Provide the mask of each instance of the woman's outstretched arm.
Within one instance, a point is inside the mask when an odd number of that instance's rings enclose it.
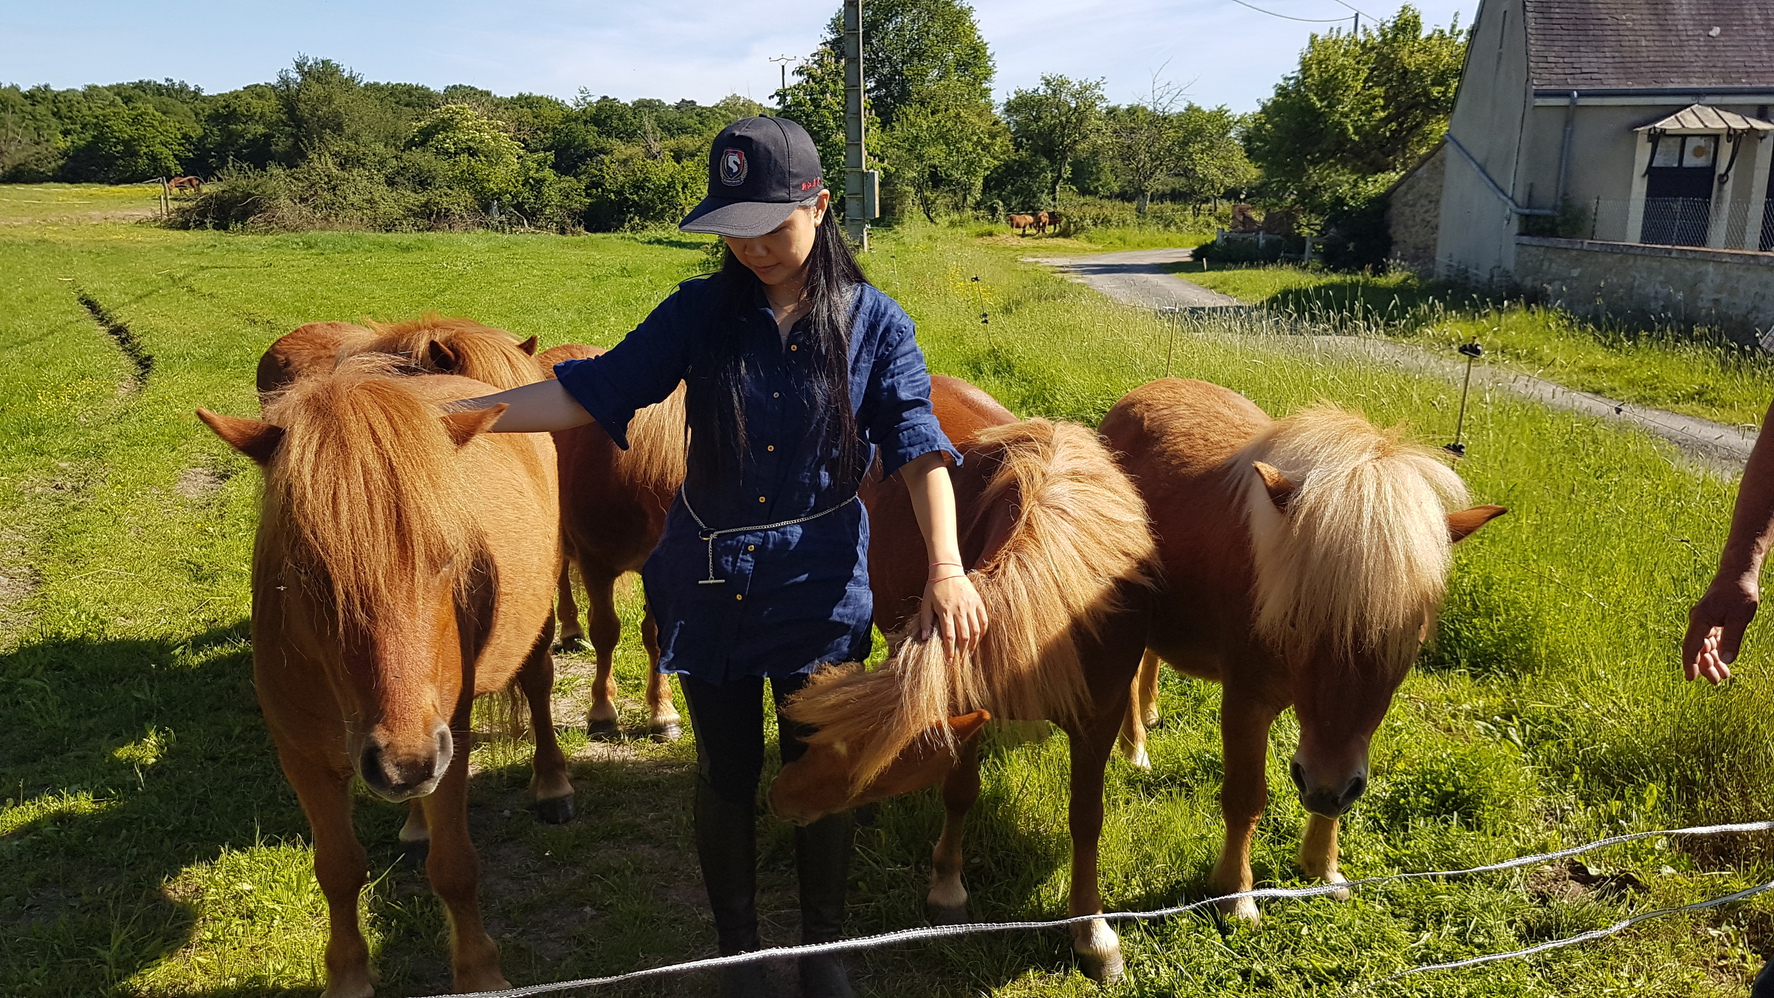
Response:
[[[1774,407],[1770,408],[1742,476],[1730,531],[1722,553],[1720,566],[1706,593],[1691,610],[1682,652],[1683,666],[1688,679],[1704,678],[1715,685],[1727,679],[1749,625],[1759,606],[1759,578],[1763,562],[1774,539]]]
[[[453,406],[459,410],[483,409],[505,403],[508,407],[491,428],[495,432],[540,432],[564,430],[591,422],[592,417],[557,380],[546,380],[485,396],[457,401]]]
[[[926,541],[930,572],[919,613],[920,638],[928,640],[933,630],[939,632],[947,653],[965,658],[975,652],[988,624],[985,607],[961,563],[957,531],[955,498],[943,451],[931,451],[903,466],[901,474],[909,492],[915,516]]]

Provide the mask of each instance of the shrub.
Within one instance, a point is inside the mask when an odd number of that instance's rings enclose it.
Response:
[[[700,201],[706,191],[706,166],[698,161],[676,162],[668,158],[654,159],[641,158],[625,162],[604,161],[592,164],[582,174],[586,200],[585,227],[595,231],[633,230],[678,222]]]
[[[1223,241],[1209,241],[1195,248],[1192,254],[1194,260],[1231,264],[1274,263],[1289,255],[1296,259],[1304,252],[1304,240],[1297,237],[1265,236],[1259,241],[1255,235],[1245,237],[1229,238]]]

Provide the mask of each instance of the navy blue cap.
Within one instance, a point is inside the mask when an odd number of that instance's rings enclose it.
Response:
[[[723,129],[714,140],[709,156],[709,193],[680,224],[680,230],[749,238],[765,235],[782,224],[800,204],[816,196],[825,187],[818,152],[809,134],[798,123],[786,118],[760,116],[741,119]]]

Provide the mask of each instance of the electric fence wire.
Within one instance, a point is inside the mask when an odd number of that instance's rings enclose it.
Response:
[[[1059,919],[932,926],[822,943],[774,948],[672,964],[617,975],[474,993],[479,998],[528,998],[533,995],[606,986],[754,962],[781,960],[810,955],[872,950],[894,945],[982,934],[1062,928],[1094,921],[1131,922],[1166,919],[1237,899],[1304,899],[1400,881],[1465,876],[1504,871],[1568,858],[1610,846],[1655,838],[1774,832],[1774,821],[1752,822],[1626,833],[1567,848],[1458,870],[1408,872],[1291,888],[1258,888],[1149,911],[1100,913]],[[1512,951],[1488,954],[1442,964],[1418,966],[1357,986],[1350,994],[1361,993],[1402,977],[1522,957],[1611,936],[1644,920],[1725,905],[1774,890],[1774,880],[1717,898],[1643,913],[1602,928]]]

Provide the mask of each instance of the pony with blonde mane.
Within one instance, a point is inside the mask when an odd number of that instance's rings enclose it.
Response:
[[[368,355],[341,360],[331,372],[302,375],[271,397],[264,422],[197,411],[210,429],[261,466],[266,483],[253,559],[254,684],[282,766],[312,827],[316,875],[328,903],[327,996],[368,996],[374,982],[358,917],[358,897],[367,877],[366,856],[352,828],[350,780],[355,773],[378,797],[419,802],[402,840],[428,839],[427,873],[449,914],[454,985],[463,992],[505,988],[496,945],[483,928],[477,901],[478,863],[466,823],[471,700],[517,683],[529,705],[535,742],[533,794],[544,820],[565,821],[572,815],[572,789],[551,719],[550,601],[559,569],[558,500],[552,442],[537,434],[484,434],[504,407],[453,413],[446,402],[492,392],[490,385],[458,377],[401,375],[396,358]]]
[[[903,482],[875,480],[865,494],[871,521],[871,562],[878,626],[895,633],[887,662],[874,672],[854,666],[823,670],[786,708],[789,718],[816,727],[804,757],[784,767],[769,793],[776,814],[798,823],[943,780],[946,818],[936,849],[930,907],[940,921],[964,920],[967,894],[961,880],[962,827],[979,791],[978,731],[987,718],[1054,722],[1070,735],[1073,861],[1069,909],[1076,916],[1102,912],[1096,864],[1103,813],[1103,772],[1128,706],[1129,689],[1141,658],[1155,550],[1139,495],[1092,431],[1039,419],[1017,423],[999,405],[959,407],[974,425],[957,427],[952,406],[935,392],[938,416],[966,459],[953,473],[963,557],[991,621],[975,657],[950,662],[938,643],[913,640],[903,630],[924,586],[923,543]],[[1092,976],[1114,978],[1121,972],[1118,943],[1105,922],[1097,919],[1074,928],[1074,945]],[[889,570],[877,563],[883,558],[908,563]]]
[[[1209,886],[1220,895],[1251,889],[1250,845],[1266,800],[1265,763],[1270,726],[1281,711],[1293,706],[1302,732],[1290,771],[1309,816],[1299,859],[1306,874],[1339,884],[1336,825],[1368,785],[1368,744],[1432,625],[1446,589],[1453,545],[1505,510],[1497,506],[1467,507],[1466,487],[1432,450],[1402,442],[1398,432],[1378,430],[1357,414],[1320,406],[1277,421],[1229,389],[1198,381],[1163,379],[1133,390],[1110,410],[1100,429],[1145,500],[1158,541],[1163,583],[1123,733],[1123,748],[1136,765],[1146,766],[1145,729],[1157,721],[1155,695],[1161,658],[1186,675],[1222,683],[1224,845]],[[1232,915],[1255,923],[1258,907],[1247,897],[1230,906]]]

